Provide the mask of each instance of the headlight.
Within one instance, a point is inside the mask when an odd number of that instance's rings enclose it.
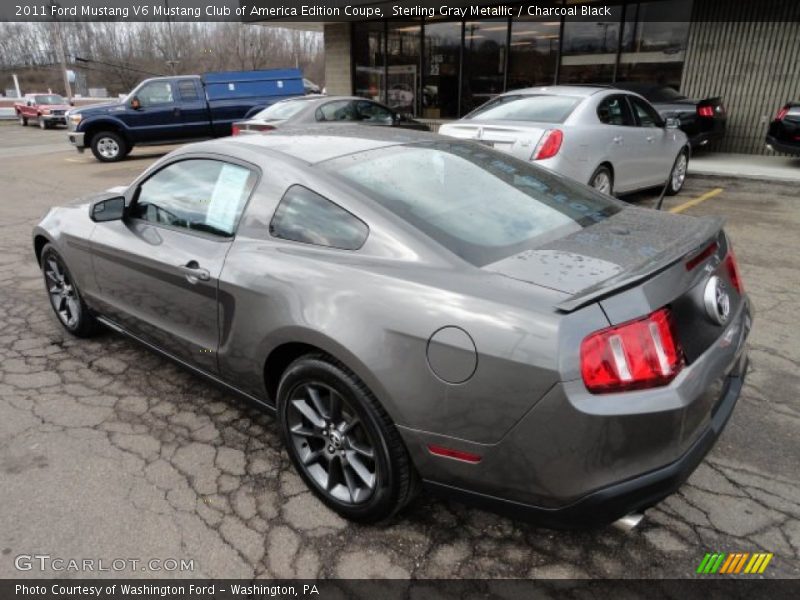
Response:
[[[80,113],[74,114],[69,113],[71,114],[68,114],[69,121],[75,125],[76,125],[82,120],[82,116]]]
[[[49,115],[51,112],[51,110],[49,109],[43,109],[42,112],[43,115]]]

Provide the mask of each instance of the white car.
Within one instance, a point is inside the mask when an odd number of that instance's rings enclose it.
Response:
[[[690,153],[687,137],[679,128],[677,120],[664,120],[646,99],[635,93],[609,87],[595,86],[552,86],[521,89],[500,95],[457,121],[442,125],[439,130],[441,134],[463,139],[473,139],[591,186],[607,194],[623,194],[646,188],[666,185],[666,194],[676,195],[684,185]]]

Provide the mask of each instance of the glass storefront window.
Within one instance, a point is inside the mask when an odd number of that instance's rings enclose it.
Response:
[[[610,6],[611,17],[603,21],[599,21],[588,19],[566,20],[564,26],[561,68],[559,72],[559,83],[611,83],[613,80],[619,46],[619,39],[622,10],[621,6]]]
[[[418,112],[421,79],[420,74],[420,58],[421,24],[417,22],[398,22],[390,21],[388,25],[387,44],[387,102],[390,107],[401,114],[409,113],[416,116]]]
[[[647,2],[627,5],[626,11],[619,70],[616,81],[645,82],[679,88],[687,41],[692,5],[692,0],[673,0],[666,2]]]
[[[384,103],[386,96],[385,67],[385,42],[384,38],[385,26],[384,22],[363,22],[353,25],[352,52],[354,63],[354,94]]]
[[[560,21],[516,20],[512,20],[507,85],[507,89],[512,90],[531,86],[550,85],[554,83],[558,56]]]
[[[462,71],[462,83],[461,114],[465,114],[505,91],[505,78],[508,24],[507,18],[479,21],[466,21],[464,29],[464,65]]]
[[[425,24],[425,43],[424,80],[422,94],[422,116],[426,118],[458,118],[459,95],[460,57],[462,22],[440,22],[432,21]]]

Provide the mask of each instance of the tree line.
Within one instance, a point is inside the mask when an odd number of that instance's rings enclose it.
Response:
[[[0,23],[0,91],[13,87],[12,72],[17,74],[23,92],[51,90],[56,93],[65,93],[57,52],[57,39],[62,38],[69,69],[84,75],[88,87],[106,88],[111,95],[126,93],[144,78],[157,75],[194,74],[211,71],[299,67],[307,78],[321,85],[324,81],[324,60],[321,34],[299,30],[230,22],[191,23],[187,22],[143,23],[92,22],[36,23],[5,23]]]

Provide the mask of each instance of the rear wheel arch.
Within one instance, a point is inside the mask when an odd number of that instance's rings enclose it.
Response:
[[[34,249],[37,262],[41,267],[41,261],[42,253],[44,246],[48,244],[48,243],[52,244],[52,241],[42,234],[37,234],[34,239]]]

